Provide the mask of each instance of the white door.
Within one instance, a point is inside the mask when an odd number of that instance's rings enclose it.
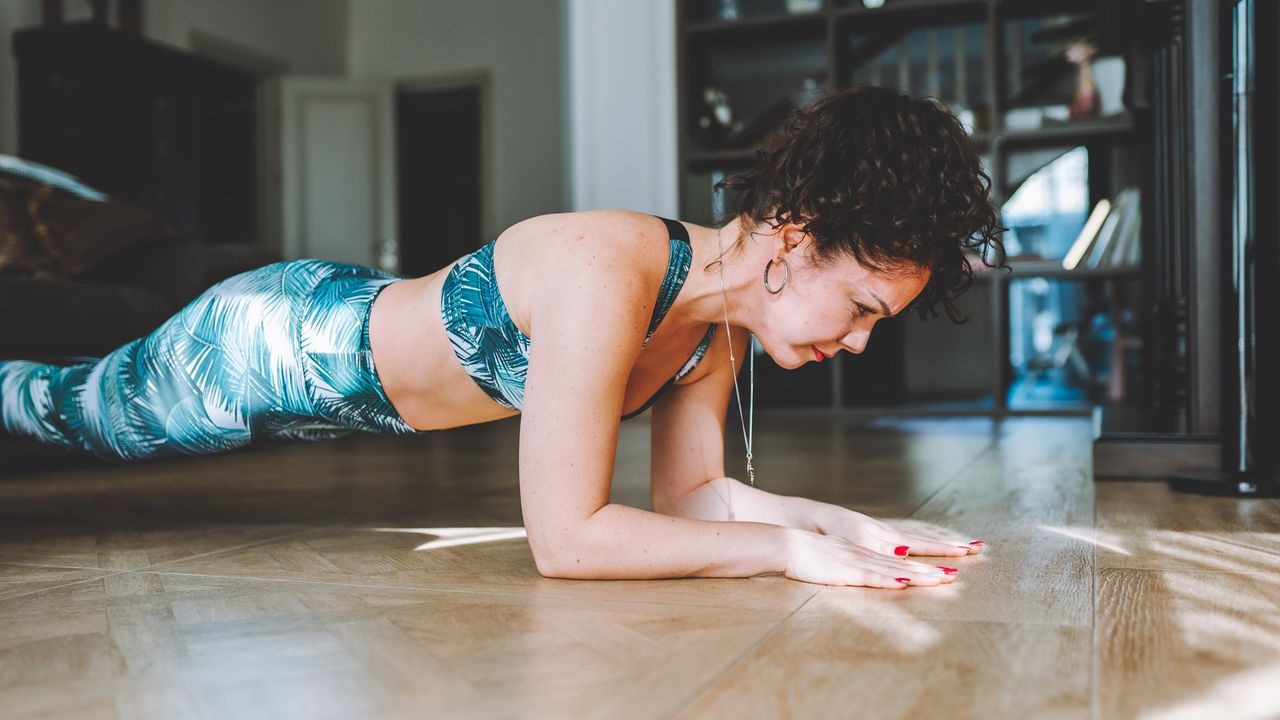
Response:
[[[398,272],[395,244],[397,233],[393,100],[392,83],[331,78],[280,77],[265,84],[263,137],[264,179],[264,213],[268,238],[276,238],[277,248],[285,258],[314,258],[354,263]]]

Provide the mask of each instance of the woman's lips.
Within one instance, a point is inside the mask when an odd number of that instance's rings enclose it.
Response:
[[[811,346],[814,352],[816,362],[822,362],[827,357],[815,346]]]

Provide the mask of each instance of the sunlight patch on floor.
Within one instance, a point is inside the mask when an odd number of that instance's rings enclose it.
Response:
[[[1270,720],[1280,715],[1280,703],[1274,689],[1280,682],[1280,663],[1274,663],[1223,677],[1199,697],[1179,703],[1172,707],[1144,712],[1141,716],[1144,720],[1199,720],[1212,717],[1223,717],[1223,708],[1230,708],[1230,716],[1235,720]]]
[[[369,528],[376,532],[409,533],[436,536],[438,539],[424,543],[414,548],[415,551],[429,550],[448,547],[523,538],[527,537],[525,527],[484,527],[474,528],[463,527],[459,528]]]
[[[1096,531],[1092,528],[1081,528],[1059,527],[1044,525],[1039,525],[1041,529],[1074,539],[1097,545],[1113,552],[1128,556],[1133,554],[1118,545],[1110,538],[1103,539],[1106,533]]]

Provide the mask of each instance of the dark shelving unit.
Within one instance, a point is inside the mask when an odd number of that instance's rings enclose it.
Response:
[[[1151,329],[1152,309],[1163,301],[1151,290],[1160,286],[1149,267],[1167,261],[1168,253],[1157,252],[1158,214],[1169,212],[1156,194],[1153,156],[1161,129],[1152,120],[1160,114],[1126,96],[1124,111],[1108,116],[1058,122],[1045,118],[1037,128],[1009,127],[1005,113],[1015,109],[1013,84],[1025,82],[1028,66],[1053,80],[1052,63],[1025,50],[1022,29],[1052,15],[1074,15],[1078,24],[1100,23],[1117,9],[1098,0],[890,0],[870,9],[859,0],[823,0],[817,7],[785,0],[737,0],[738,19],[718,19],[721,0],[680,0],[677,13],[677,50],[681,216],[713,227],[728,219],[709,191],[713,183],[756,162],[755,144],[726,137],[711,139],[697,126],[706,85],[725,88],[744,128],[758,124],[789,91],[794,106],[812,95],[815,81],[825,90],[876,80],[921,95],[936,95],[962,115],[985,161],[997,203],[1003,204],[1019,178],[1008,169],[1011,161],[1026,154],[1084,146],[1088,153],[1087,209],[1125,187],[1138,186],[1142,199],[1142,262],[1139,266],[1064,269],[1058,260],[1040,257],[1011,257],[1012,271],[976,273],[975,290],[986,290],[989,333],[970,341],[991,349],[993,360],[983,393],[958,404],[951,398],[908,397],[902,367],[906,318],[882,319],[862,356],[839,355],[840,360],[784,372],[763,355],[757,358],[762,407],[822,407],[845,411],[874,406],[878,411],[1002,415],[1092,413],[1094,404],[1087,401],[1068,407],[1010,407],[1007,402],[1013,373],[1009,360],[1009,287],[1017,281],[1034,279],[1086,288],[1091,296],[1108,296],[1143,320],[1141,367],[1132,368],[1129,404],[1151,404],[1149,350],[1169,345],[1168,328]],[[1118,42],[1127,61],[1149,62],[1153,50],[1136,45],[1140,34],[1111,33],[1103,42],[1116,55]],[[951,98],[941,96],[937,57],[948,52],[953,60]],[[921,74],[910,36],[922,32],[932,66]],[[726,65],[735,58],[749,58],[737,67]],[[926,87],[910,87],[910,81],[922,78]],[[1126,408],[1125,418],[1143,415]],[[1015,79],[1009,67],[1024,69]],[[788,7],[807,9],[789,14]]]

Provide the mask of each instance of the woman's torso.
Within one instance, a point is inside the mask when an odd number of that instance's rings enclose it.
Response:
[[[374,360],[384,391],[404,420],[418,430],[440,429],[507,418],[519,411],[496,402],[463,367],[451,342],[441,310],[441,293],[457,261],[429,275],[392,283],[379,294],[371,311],[369,331]],[[671,248],[662,219],[647,214],[612,210],[544,215],[514,225],[499,236],[493,246],[492,268],[502,303],[519,333],[532,336],[527,309],[537,293],[559,293],[554,260],[570,237],[590,238],[594,249],[613,254],[624,262],[614,265],[642,274],[656,298],[667,274]],[[706,345],[708,326],[673,322],[670,310],[640,353],[627,382],[623,407],[627,415],[645,406]],[[690,373],[679,382],[691,382],[698,373]],[[599,332],[599,328],[583,327],[582,333]]]

